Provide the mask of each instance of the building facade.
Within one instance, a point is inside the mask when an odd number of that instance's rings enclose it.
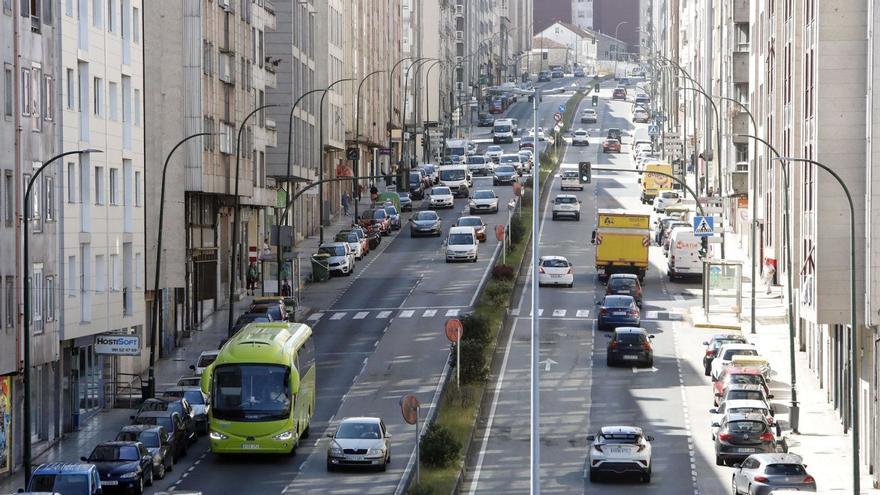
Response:
[[[571,0],[571,23],[576,26],[582,29],[594,29],[594,19],[593,15],[594,5],[594,0]]]
[[[574,25],[563,22],[555,22],[537,35],[564,45],[568,48],[565,65],[572,67],[576,65],[582,68],[588,73],[595,73],[597,66],[597,51],[598,45],[597,40],[593,33],[580,28]]]

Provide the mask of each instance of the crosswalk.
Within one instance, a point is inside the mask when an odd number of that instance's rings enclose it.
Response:
[[[448,318],[460,316],[464,307],[460,308],[444,308],[440,309],[432,308],[407,309],[393,310],[361,310],[339,311],[326,311],[313,313],[307,319],[308,322],[313,323],[323,320],[339,321],[344,320],[362,320],[373,319],[386,320],[393,317],[406,319],[413,318],[428,318],[441,317]]]
[[[555,318],[560,319],[589,319],[592,312],[588,309],[579,309],[571,310],[562,308],[558,308],[546,310],[544,308],[540,308],[537,315],[543,319],[551,319]],[[649,310],[642,313],[641,320],[663,320],[674,321],[683,319],[683,313],[679,311],[659,311]],[[519,308],[510,309],[510,314],[514,316],[532,317],[532,310],[523,311]]]

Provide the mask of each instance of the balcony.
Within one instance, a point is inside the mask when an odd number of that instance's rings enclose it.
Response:
[[[733,53],[733,61],[732,65],[733,79],[733,84],[748,83],[749,81],[749,52],[745,51],[737,51]]]
[[[750,19],[750,4],[749,0],[733,0],[732,10],[733,18],[733,23],[749,23]]]
[[[732,125],[734,134],[751,134],[752,130],[750,120],[748,116],[745,112],[737,112],[732,119]],[[746,144],[749,142],[749,138],[733,136],[733,142],[739,144]]]

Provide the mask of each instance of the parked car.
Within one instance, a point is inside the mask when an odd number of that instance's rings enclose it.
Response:
[[[201,380],[201,376],[183,376],[178,379],[176,385],[179,386],[196,386],[196,387],[200,386]]]
[[[719,426],[719,430],[715,440],[716,465],[731,465],[757,453],[776,453],[776,438],[763,415],[753,413],[751,414],[730,414]]]
[[[136,441],[108,441],[97,444],[88,457],[81,457],[81,461],[96,465],[100,477],[102,489],[120,489],[139,495],[143,494],[145,486],[151,486],[153,482],[153,457],[143,444]]]
[[[625,326],[632,327],[638,327],[640,324],[640,311],[633,297],[622,295],[606,295],[601,303],[597,321],[597,325],[600,330]]]
[[[483,190],[476,190],[471,196],[469,203],[469,210],[470,214],[483,213],[481,212],[496,213],[499,211],[499,199],[493,190],[489,189]]]
[[[653,367],[653,348],[651,341],[655,336],[647,333],[646,329],[633,327],[619,327],[614,330],[613,334],[607,335],[610,339],[607,348],[606,361],[606,365],[610,367],[615,365],[631,363],[636,365],[642,364],[648,367]]]
[[[570,288],[573,287],[574,278],[573,273],[573,266],[565,257],[559,256],[541,256],[539,263],[539,286],[554,285],[562,285]]]
[[[757,350],[753,344],[743,343],[727,343],[722,345],[712,362],[710,375],[715,382],[718,379],[724,367],[732,361],[733,356],[739,355],[754,356],[758,355]]]
[[[493,127],[494,123],[494,117],[488,113],[484,112],[479,112],[477,119],[477,127]]]
[[[349,276],[355,271],[355,259],[354,254],[347,242],[329,242],[319,245],[318,253],[328,254],[326,261],[329,267],[329,271],[331,275],[336,274]]]
[[[369,209],[362,213],[358,224],[367,229],[373,230],[382,235],[390,235],[391,229],[391,222],[384,208],[372,208],[374,209]]]
[[[334,432],[328,435],[331,439],[327,448],[326,467],[329,472],[341,467],[369,467],[385,471],[391,459],[391,436],[381,418],[375,417],[356,417],[352,418],[344,418]]]
[[[409,193],[413,198],[418,199],[423,199],[426,187],[420,173],[414,171],[410,171],[409,176],[408,185]]]
[[[726,343],[746,343],[745,337],[739,334],[724,333],[726,334],[715,334],[708,340],[702,343],[705,347],[703,359],[703,363],[705,375],[709,376],[711,372],[711,364],[717,354],[717,352],[722,345]]]
[[[713,441],[718,432],[720,425],[728,414],[740,414],[755,413],[762,414],[767,419],[768,423],[774,427],[777,437],[780,438],[782,434],[780,426],[775,420],[773,413],[767,403],[761,400],[747,399],[732,399],[723,402],[716,407],[709,409],[711,415],[711,437]]]
[[[442,221],[435,211],[420,211],[413,214],[409,221],[410,227],[410,236],[413,237],[425,235],[431,235],[438,236],[442,235]]]
[[[232,334],[236,333],[250,323],[262,323],[274,321],[269,314],[261,313],[246,313],[237,317],[232,329]],[[191,365],[190,368],[199,376],[205,368],[198,364],[196,365]],[[211,362],[216,358],[217,354],[214,354]],[[206,351],[209,352],[215,352],[219,353],[219,351]]]
[[[190,366],[190,369],[194,371],[195,375],[200,376],[207,367],[214,362],[219,354],[219,350],[209,350],[201,352],[195,364]],[[254,315],[254,318],[258,317],[258,315]]]
[[[365,229],[359,225],[352,225],[351,230],[355,232],[360,236],[364,236],[367,240],[369,245],[369,249],[372,250],[376,249],[381,243],[381,235],[377,232]]]
[[[437,183],[439,179],[438,174],[437,167],[433,164],[425,164],[420,168],[423,170],[430,180],[429,188],[432,185]]]
[[[665,190],[663,191],[659,191],[653,202],[653,208],[655,212],[665,212],[666,207],[681,203],[681,192],[674,190]]]
[[[720,397],[722,397],[728,388],[733,385],[759,385],[763,387],[766,394],[770,394],[769,386],[766,379],[759,369],[751,368],[744,368],[732,366],[728,366],[722,372],[718,380],[713,383],[713,390],[715,398],[715,404],[718,405]]]
[[[650,117],[647,111],[641,108],[637,108],[633,113],[633,117],[632,119],[633,123],[649,123]]]
[[[642,428],[631,426],[606,426],[601,428],[596,435],[588,435],[587,440],[590,444],[588,459],[590,481],[595,482],[599,481],[600,476],[607,474],[622,475],[637,475],[641,481],[646,483],[650,482],[652,473],[652,451],[651,444],[654,440],[652,436],[644,434]]]
[[[617,273],[609,276],[606,285],[606,295],[627,295],[632,296],[635,300],[637,305],[641,308],[643,300],[641,286],[637,275],[633,274]]]
[[[166,389],[162,394],[162,400],[173,399],[184,400],[191,406],[197,433],[204,435],[208,433],[208,419],[210,408],[207,395],[197,386],[185,387],[177,386]]]
[[[764,387],[760,385],[744,384],[728,385],[723,391],[721,396],[717,397],[717,403],[719,406],[727,401],[734,400],[754,400],[763,401],[767,406],[771,413],[775,413],[769,399],[773,398],[773,394],[768,394]]]
[[[413,206],[413,202],[410,193],[406,192],[398,192],[401,209],[403,211],[412,211]]]
[[[816,492],[817,488],[815,478],[807,473],[802,457],[798,455],[789,453],[773,453],[771,454],[755,454],[748,457],[740,464],[736,465],[732,478],[732,486],[734,495],[774,495],[779,494],[781,489],[789,489],[798,493],[805,492]]]
[[[283,300],[279,297],[268,300],[253,302],[246,313],[251,314],[267,314],[271,317],[273,321],[288,321],[289,316]]]
[[[385,204],[383,207],[390,219],[391,229],[394,230],[400,230],[401,226],[401,222],[399,213],[394,205],[390,204]]]
[[[461,216],[456,222],[454,226],[459,227],[472,227],[476,233],[477,239],[481,242],[485,242],[487,239],[487,227],[481,217],[477,216]]]
[[[164,427],[155,425],[128,425],[122,427],[116,436],[115,440],[120,441],[136,441],[142,443],[147,449],[152,457],[153,471],[154,479],[164,479],[166,473],[172,471],[175,461],[174,453],[170,442],[170,438]]]
[[[369,241],[364,237],[359,236],[356,232],[349,230],[341,230],[334,238],[334,242],[348,242],[353,251],[356,259],[362,259],[369,251]]]
[[[101,495],[103,491],[97,467],[93,464],[87,463],[53,462],[39,465],[33,472],[27,484],[28,493],[45,495],[49,494],[72,495]]]
[[[169,441],[175,459],[179,459],[187,454],[188,447],[190,443],[189,437],[184,420],[179,413],[172,411],[146,411],[132,417],[132,425],[156,425],[164,427],[169,436]]]
[[[608,138],[603,142],[602,147],[603,153],[621,153],[621,143],[616,139],[612,139]]]
[[[192,443],[197,440],[198,430],[196,419],[195,412],[187,399],[183,398],[165,397],[151,398],[144,400],[135,415],[130,417],[133,419],[142,413],[156,411],[170,411],[178,413],[184,421],[188,440]]]

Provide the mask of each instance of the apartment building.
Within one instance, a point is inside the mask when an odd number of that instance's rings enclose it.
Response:
[[[593,12],[594,8],[594,0],[571,0],[571,24],[572,24],[582,29],[593,29],[594,25],[594,16]]]
[[[163,163],[177,143],[199,131],[212,134],[188,141],[173,153],[167,171],[165,205],[160,204],[161,170],[147,176],[148,191],[146,200],[151,206],[147,221],[149,254],[148,272],[153,276],[159,207],[164,205],[163,256],[159,294],[153,292],[151,275],[148,302],[160,297],[160,349],[168,351],[199,322],[228,301],[232,263],[236,289],[243,292],[246,264],[261,252],[268,232],[265,208],[275,204],[274,182],[267,174],[267,151],[277,144],[276,122],[265,109],[243,120],[257,108],[268,103],[266,93],[276,85],[276,72],[282,61],[266,51],[266,33],[274,31],[276,18],[272,3],[261,0],[193,0],[185,2],[158,0],[145,12],[146,69],[151,81],[147,88],[147,118],[151,121],[148,154],[152,163]],[[232,259],[235,192],[239,194],[240,217],[236,258]]]
[[[510,33],[509,52],[512,60],[509,61],[508,73],[508,77],[517,76],[528,79],[528,75],[523,73],[522,69],[527,68],[527,63],[523,59],[528,56],[531,49],[531,41],[534,36],[534,0],[509,0],[508,18],[515,29]]]
[[[565,55],[565,61],[562,65],[572,67],[576,65],[583,68],[588,73],[594,73],[597,68],[597,50],[599,45],[594,34],[577,26],[563,22],[555,22],[537,35],[565,46],[568,50]]]

